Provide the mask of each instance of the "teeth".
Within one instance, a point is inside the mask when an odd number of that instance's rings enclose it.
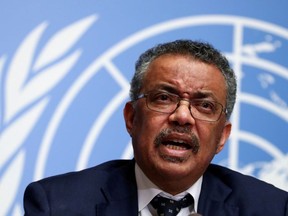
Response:
[[[175,150],[186,150],[186,148],[184,147],[173,145],[170,144],[166,146],[169,148]]]
[[[170,140],[173,142],[182,144],[185,143],[183,140]]]
[[[163,142],[164,145],[168,148],[174,150],[187,150],[191,148],[191,147],[185,140],[181,139],[173,138],[175,139],[168,139],[164,141]]]

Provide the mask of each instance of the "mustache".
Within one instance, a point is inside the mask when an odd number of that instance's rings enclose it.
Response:
[[[160,146],[163,141],[164,140],[170,135],[174,133],[179,133],[184,134],[191,139],[187,141],[191,144],[189,144],[191,147],[193,153],[197,153],[199,151],[200,145],[199,140],[193,132],[190,131],[192,130],[188,127],[181,127],[177,126],[175,127],[162,129],[156,137],[154,141],[154,143],[156,146],[156,147]]]

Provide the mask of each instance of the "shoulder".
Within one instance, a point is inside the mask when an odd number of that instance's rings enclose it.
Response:
[[[206,174],[208,178],[212,177],[223,183],[232,189],[234,193],[237,193],[242,194],[248,196],[248,194],[252,196],[258,196],[262,194],[268,195],[272,197],[277,197],[282,199],[284,198],[288,199],[288,193],[268,183],[255,178],[251,176],[245,175],[230,169],[217,165],[211,164],[208,168]]]
[[[206,215],[208,211],[205,204],[213,203],[213,214],[215,213],[215,209],[218,205],[218,214],[214,215],[225,215],[222,211],[233,212],[237,215],[245,216],[256,215],[286,215],[288,211],[288,193],[272,185],[251,176],[248,176],[224,167],[210,164],[203,176],[203,180],[199,202],[199,207]]]
[[[94,186],[95,190],[96,190],[108,181],[113,175],[118,176],[124,176],[133,175],[134,162],[131,160],[112,160],[114,161],[109,161],[96,166],[79,171],[71,172],[66,173],[45,178],[36,182],[31,183],[28,187],[40,187],[48,191],[57,191],[57,192],[65,190],[78,191],[81,185],[81,191],[85,191],[85,188],[90,191],[92,191]]]
[[[123,169],[124,167],[128,167],[129,168],[133,167],[133,162],[130,160],[114,160],[106,162],[105,162],[96,166],[85,169],[78,171],[70,172],[45,178],[39,181],[40,182],[45,184],[46,182],[61,181],[65,181],[69,179],[69,181],[74,181],[72,180],[79,181],[88,181],[95,178],[99,179],[108,177],[114,172]]]
[[[102,203],[106,202],[106,195],[104,191],[105,189],[108,194],[112,187],[117,190],[129,185],[129,189],[133,185],[135,176],[134,173],[134,160],[117,160],[104,163],[94,167],[75,172],[71,172],[64,174],[53,176],[32,183],[27,186],[24,195],[24,205],[25,211],[32,213],[39,212],[57,212],[57,215],[69,215],[69,212],[73,212],[73,216],[77,212],[82,215],[92,215],[94,209],[96,204]]]

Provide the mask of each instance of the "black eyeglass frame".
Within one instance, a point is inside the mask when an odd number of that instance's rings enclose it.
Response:
[[[192,101],[185,98],[181,98],[179,95],[168,92],[163,91],[163,93],[165,93],[169,95],[172,95],[178,98],[177,106],[176,107],[173,111],[169,112],[165,112],[158,110],[156,110],[150,107],[149,104],[147,97],[152,93],[156,91],[151,91],[147,93],[143,93],[138,96],[136,100],[138,100],[144,98],[146,99],[146,104],[147,108],[151,110],[152,111],[167,114],[171,114],[175,112],[178,109],[180,101],[184,100],[185,101],[189,102],[189,108],[191,116],[196,119],[201,121],[212,122],[218,122],[221,117],[222,113],[224,113],[226,117],[227,115],[227,108],[226,108],[220,103],[216,101],[208,101],[211,102],[215,103],[221,106],[221,112],[219,112],[219,115],[217,119],[215,120],[202,119],[194,116],[190,107],[191,106],[193,106],[193,102]],[[205,101],[207,100],[202,100]],[[199,101],[201,101],[200,99]]]

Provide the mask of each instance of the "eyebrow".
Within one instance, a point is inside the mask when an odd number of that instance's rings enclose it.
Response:
[[[163,85],[162,88],[159,89],[164,90],[171,93],[179,95],[179,93],[180,93],[178,89],[172,86],[167,85]]]
[[[180,93],[178,89],[171,85],[165,84],[158,84],[154,86],[154,89],[163,90],[168,92],[171,93],[179,95],[179,93]]]
[[[190,98],[197,99],[206,99],[210,98],[215,101],[218,101],[217,97],[213,94],[213,92],[206,90],[197,90],[197,91],[190,93],[189,92]],[[178,89],[171,85],[165,84],[159,84],[155,86],[155,89],[158,89],[166,91],[170,93],[177,94],[177,95],[181,95],[181,93]]]
[[[193,92],[191,96],[193,98],[200,99],[207,98],[211,98],[216,101],[218,101],[215,95],[210,91],[195,91],[197,92]]]

